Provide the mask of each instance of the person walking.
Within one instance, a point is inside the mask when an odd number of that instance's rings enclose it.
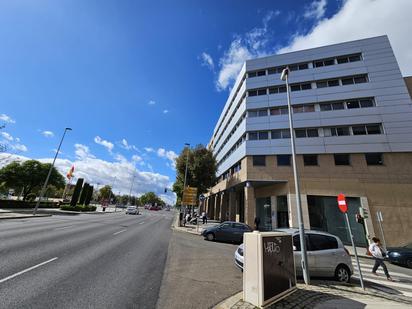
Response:
[[[254,221],[255,225],[255,230],[259,230],[260,220],[260,218],[259,217],[255,217]]]
[[[379,238],[375,237],[372,238],[373,243],[369,246],[369,250],[375,260],[375,263],[373,267],[372,272],[373,274],[379,276],[376,272],[379,266],[382,266],[383,269],[388,281],[393,281],[393,280],[390,276],[386,266],[384,262],[385,256],[386,258],[386,253],[382,246]]]
[[[202,220],[203,224],[207,223],[207,217],[205,212],[202,212]]]

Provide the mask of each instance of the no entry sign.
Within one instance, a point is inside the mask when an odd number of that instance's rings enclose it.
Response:
[[[339,194],[337,198],[338,204],[338,206],[340,210],[342,213],[346,213],[348,208],[347,207],[346,199],[344,194],[340,193],[342,194]]]

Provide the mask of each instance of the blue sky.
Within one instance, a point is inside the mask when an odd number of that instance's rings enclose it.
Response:
[[[87,0],[0,1],[0,122],[7,125],[1,132],[0,141],[8,144],[8,161],[17,157],[50,160],[65,126],[73,127],[65,140],[57,167],[64,172],[74,163],[76,176],[85,178],[92,183],[112,183],[116,177],[115,191],[128,192],[132,175],[137,175],[133,193],[139,194],[152,190],[160,194],[165,186],[172,186],[175,176],[172,160],[181,150],[184,142],[207,144],[227,97],[232,83],[243,61],[251,58],[388,33],[404,74],[411,75],[412,41],[406,31],[411,25],[406,12],[410,12],[412,1],[400,0],[396,8],[387,0],[252,1],[95,1]],[[162,196],[171,202],[173,195],[168,194]]]

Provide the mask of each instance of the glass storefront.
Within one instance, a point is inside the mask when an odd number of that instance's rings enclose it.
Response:
[[[289,224],[288,205],[287,196],[285,195],[283,196],[277,196],[277,227],[280,228],[289,228]]]
[[[307,198],[309,212],[309,216],[311,229],[325,231],[330,233],[339,237],[345,245],[352,245],[347,227],[346,220],[343,213],[341,213],[337,205],[337,196],[316,196],[308,195]],[[352,197],[347,197],[348,211],[348,215],[354,239],[355,245],[360,246],[366,246],[367,244],[364,231],[362,224],[356,222],[356,215],[359,211],[360,203],[360,198]]]
[[[260,223],[259,230],[264,231],[271,231],[272,229],[271,207],[271,201],[270,197],[267,197],[263,198],[256,198],[256,217],[260,217]]]

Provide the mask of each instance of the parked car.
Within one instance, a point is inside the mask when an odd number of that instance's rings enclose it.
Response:
[[[126,210],[126,214],[130,214],[137,215],[139,214],[139,210],[138,210],[137,206],[128,206]]]
[[[331,277],[340,282],[344,282],[348,283],[353,272],[353,268],[350,254],[344,246],[341,240],[337,237],[331,234],[325,232],[312,230],[305,231],[308,263],[310,275],[314,277]],[[293,244],[295,267],[297,276],[302,276],[302,275],[299,229],[278,229],[274,231],[287,233],[293,236]],[[244,256],[244,246],[242,243],[235,252],[234,258],[236,266],[243,270]]]
[[[202,231],[202,236],[206,239],[210,241],[216,240],[240,243],[243,241],[243,234],[246,232],[252,232],[252,229],[248,225],[238,222],[227,221],[215,226],[207,228]]]
[[[392,263],[407,267],[412,268],[412,243],[410,243],[406,245],[401,247],[397,247],[389,248],[387,249],[388,253],[388,259],[390,263]]]

